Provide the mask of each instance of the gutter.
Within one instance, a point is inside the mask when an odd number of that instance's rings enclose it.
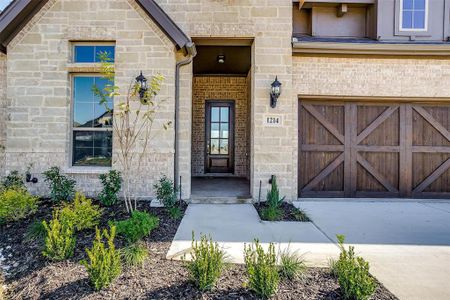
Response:
[[[192,63],[193,59],[197,54],[196,45],[192,42],[188,42],[185,47],[187,54],[187,58],[181,61],[177,62],[175,72],[175,104],[174,127],[174,173],[174,185],[176,188],[180,186],[179,173],[179,125],[178,118],[179,120],[180,92],[180,71],[181,67]],[[182,194],[180,190],[180,195]]]

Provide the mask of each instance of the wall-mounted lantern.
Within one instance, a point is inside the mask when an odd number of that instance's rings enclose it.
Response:
[[[137,78],[136,76],[136,82],[138,86],[139,90],[138,90],[141,101],[145,96],[146,91],[147,93],[148,87],[148,83],[146,78],[147,77],[143,76],[142,70],[140,74]]]
[[[276,107],[277,101],[279,97],[281,94],[281,88],[282,84],[278,81],[277,76],[275,80],[271,85],[270,102],[271,107],[274,108]]]

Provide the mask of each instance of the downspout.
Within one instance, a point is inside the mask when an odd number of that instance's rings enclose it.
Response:
[[[177,62],[176,66],[175,75],[175,105],[174,128],[175,133],[174,136],[174,183],[175,187],[178,187],[180,183],[179,180],[179,146],[179,124],[178,120],[179,118],[180,86],[179,88],[180,80],[180,71],[181,67],[190,64],[193,60],[197,53],[195,45],[192,41],[185,45],[187,53],[188,58],[181,61]]]

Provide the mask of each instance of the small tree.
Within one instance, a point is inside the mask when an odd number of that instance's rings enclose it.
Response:
[[[156,97],[160,92],[164,77],[159,74],[152,76],[147,87],[143,87],[137,80],[132,80],[129,86],[127,94],[122,96],[119,91],[119,87],[114,84],[114,65],[111,61],[107,52],[99,53],[101,64],[101,75],[109,82],[102,90],[96,86],[92,87],[94,92],[100,99],[100,104],[105,106],[108,111],[112,113],[114,119],[112,123],[116,143],[118,144],[117,161],[121,168],[123,179],[123,193],[126,209],[130,213],[137,208],[137,199],[132,195],[131,190],[132,170],[139,174],[140,167],[143,161],[143,157],[147,150],[150,140],[154,137],[153,132],[153,127],[159,107]],[[121,100],[117,104],[112,107],[108,107],[108,99],[118,96]],[[167,122],[162,125],[166,131],[171,124],[171,122]]]

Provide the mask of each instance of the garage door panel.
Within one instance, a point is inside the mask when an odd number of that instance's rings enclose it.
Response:
[[[343,181],[344,173],[344,165],[341,163],[337,168],[333,170],[330,174],[318,183],[313,189],[313,191],[319,192],[320,191],[339,191],[343,192],[344,185]]]
[[[305,197],[397,197],[450,198],[450,105],[395,103],[369,103],[359,102],[327,103],[301,102],[299,116],[299,195]]]
[[[426,186],[418,192],[425,192],[423,193],[432,192],[434,193],[439,192],[450,192],[450,168],[446,168],[444,164],[449,162],[450,157],[450,153],[413,153],[413,168],[415,171],[412,176],[413,184],[414,189],[418,188],[425,180],[434,174],[436,174],[435,179],[429,180],[430,184]],[[441,166],[442,171],[438,172]]]
[[[360,164],[358,162],[357,177],[357,191],[372,192],[370,191],[379,192],[391,192],[396,193],[399,189],[399,153],[385,153],[363,152],[359,153],[369,166],[369,170]]]
[[[450,146],[450,136],[448,132],[450,129],[450,118],[449,107],[422,106],[416,105],[415,104],[413,112],[413,146]]]
[[[358,111],[357,115],[358,121],[358,137],[366,131],[370,129],[370,133],[363,139],[359,138],[358,145],[374,145],[397,146],[399,145],[399,111],[397,107],[381,106],[358,106]],[[369,128],[373,124],[374,129]],[[389,135],[385,133],[389,131]]]
[[[379,183],[375,177],[363,167],[359,164],[358,163],[357,170],[357,192],[386,192],[387,190],[383,185]]]
[[[304,190],[319,191],[343,191],[343,168],[342,163],[337,162],[335,167],[331,169],[326,175],[321,176],[324,170],[336,161],[342,153],[340,152],[302,152],[300,156],[301,170],[299,179],[300,185]]]
[[[306,105],[301,111],[300,118],[301,122],[301,137],[303,144],[335,145],[343,144],[335,135],[344,135],[344,110],[342,106],[337,106],[337,105],[328,107],[321,105]]]

